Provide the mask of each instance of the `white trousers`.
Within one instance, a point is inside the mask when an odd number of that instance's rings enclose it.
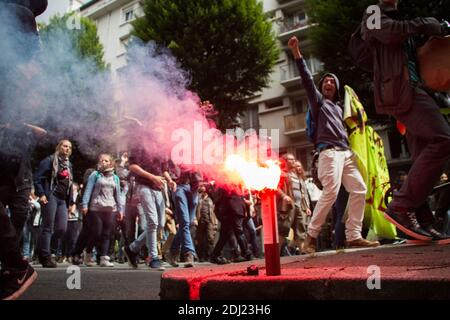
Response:
[[[363,222],[365,203],[365,197],[367,189],[362,177],[357,167],[356,159],[354,155],[350,150],[344,151],[339,151],[332,149],[328,149],[321,152],[319,156],[318,169],[318,176],[323,186],[323,191],[321,196],[317,203],[312,216],[312,219],[308,227],[308,233],[312,238],[317,238],[337,197],[341,185],[342,183],[349,194],[349,208],[348,217],[345,223],[346,229],[346,241],[352,241],[361,238],[362,222]]]

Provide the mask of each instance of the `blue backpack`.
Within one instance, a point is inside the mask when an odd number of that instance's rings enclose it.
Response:
[[[308,109],[307,109],[305,121],[306,121],[306,133],[309,140],[314,144],[315,144],[316,136],[316,121],[313,116],[310,106],[308,104]]]
[[[309,140],[314,144],[314,148],[316,147],[317,125],[315,120],[310,106],[308,104],[308,108],[306,114],[306,133]],[[320,190],[324,189],[318,177],[318,167],[319,153],[315,148],[310,155],[312,155],[311,174],[314,183]]]

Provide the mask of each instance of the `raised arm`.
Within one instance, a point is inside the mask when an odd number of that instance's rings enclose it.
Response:
[[[298,40],[295,36],[289,39],[288,45],[295,59],[296,64],[303,82],[303,85],[307,93],[308,100],[311,106],[314,110],[314,113],[317,114],[318,109],[323,98],[322,94],[318,90],[314,83],[313,77],[307,66],[305,61],[301,53]]]

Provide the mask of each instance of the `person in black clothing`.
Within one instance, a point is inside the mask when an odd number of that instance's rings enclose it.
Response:
[[[17,298],[37,279],[37,274],[31,266],[23,259],[19,246],[19,239],[28,215],[28,200],[32,183],[30,157],[35,145],[35,139],[44,136],[46,131],[41,128],[27,124],[21,118],[28,114],[22,110],[26,106],[19,104],[13,99],[17,94],[18,88],[22,88],[21,95],[27,83],[27,79],[21,68],[30,61],[39,48],[39,42],[35,18],[47,8],[47,0],[22,1],[16,0],[0,0],[0,37],[2,41],[2,59],[0,59],[0,80],[2,84],[0,88],[0,184],[0,261],[1,265],[0,280],[0,299],[12,300]],[[11,213],[11,220],[7,215],[5,205],[9,205]]]
[[[397,8],[398,0],[380,0],[378,5],[380,14],[380,27],[371,29],[370,24],[371,17],[369,11],[365,11],[361,24],[361,37],[368,46],[373,56],[373,85],[376,111],[380,114],[387,114],[392,116],[407,127],[407,139],[413,162],[407,178],[398,192],[394,193],[392,200],[387,206],[384,216],[400,230],[410,237],[421,241],[443,243],[450,243],[450,238],[433,228],[433,215],[426,201],[450,157],[450,126],[439,110],[440,104],[437,98],[443,96],[430,90],[423,85],[416,55],[416,45],[415,36],[446,36],[450,30],[446,24],[442,24],[436,19],[432,17],[418,17],[410,20],[402,19],[400,12]]]
[[[228,189],[220,188],[217,193],[216,199],[216,207],[217,217],[221,223],[219,239],[214,248],[211,258],[211,262],[219,264],[223,264],[226,260],[221,255],[222,250],[234,232],[240,248],[242,257],[247,261],[252,260],[252,254],[248,247],[247,239],[245,237],[243,226],[244,219],[247,215],[247,206],[240,187],[236,185],[232,185]]]

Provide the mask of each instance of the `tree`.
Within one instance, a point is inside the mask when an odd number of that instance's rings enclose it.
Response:
[[[374,0],[306,0],[309,17],[314,22],[319,24],[312,29],[310,34],[313,44],[313,50],[316,56],[324,62],[326,70],[338,74],[342,84],[347,84],[354,88],[364,105],[371,119],[379,117],[375,112],[372,87],[372,75],[367,73],[355,66],[347,51],[347,46],[351,35],[355,30],[358,24],[361,22],[364,10],[369,6],[378,3]],[[409,19],[420,16],[433,16],[440,19],[449,19],[450,7],[450,2],[446,0],[432,0],[428,1],[418,0],[401,1],[398,8],[405,19]]]
[[[109,108],[111,97],[104,97],[108,92],[102,92],[100,83],[103,78],[107,82],[108,72],[103,57],[103,47],[99,40],[95,23],[84,17],[77,16],[73,13],[69,13],[62,16],[56,15],[51,17],[48,25],[39,25],[39,31],[42,44],[42,53],[39,59],[43,74],[40,78],[46,82],[42,91],[35,89],[41,100],[42,119],[38,123],[50,132],[46,142],[40,145],[33,156],[35,165],[46,156],[54,152],[55,146],[59,139],[66,138],[73,142],[73,154],[71,158],[74,165],[75,180],[80,182],[85,169],[94,165],[92,160],[101,151],[112,150],[112,146],[108,145],[104,137],[110,134],[111,128],[107,125],[111,122]],[[95,128],[95,136],[92,131],[85,128]]]
[[[205,0],[143,0],[143,7],[145,15],[133,22],[134,29],[133,34],[146,42],[150,40],[155,41],[157,45],[170,48],[173,54],[178,60],[183,68],[189,72],[191,79],[189,89],[195,91],[202,100],[210,100],[220,112],[217,119],[219,128],[224,129],[235,125],[237,115],[245,109],[246,99],[268,85],[269,77],[279,53],[271,24],[264,15],[261,1],[255,0],[219,0],[215,1]]]
[[[81,58],[87,58],[92,59],[95,63],[97,70],[105,70],[106,66],[103,57],[103,46],[100,42],[97,33],[97,28],[94,22],[84,17],[76,16],[72,13],[68,13],[63,16],[56,15],[50,18],[48,25],[42,24],[39,25],[39,31],[44,47],[49,38],[58,32],[63,32],[69,36],[76,54]],[[67,32],[68,29],[72,32]]]

